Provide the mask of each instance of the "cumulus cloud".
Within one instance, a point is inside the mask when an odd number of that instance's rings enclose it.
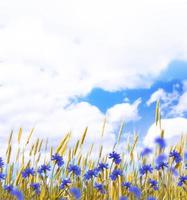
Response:
[[[169,93],[164,90],[160,88],[152,94],[148,101],[147,100],[147,105],[150,106],[150,105],[158,100],[160,100],[161,104],[161,108],[162,116],[165,118],[161,120],[161,128],[154,123],[155,124],[152,124],[148,130],[146,137],[145,135],[144,144],[147,145],[152,145],[154,141],[154,139],[160,135],[162,128],[165,132],[165,137],[169,145],[170,144],[176,144],[177,141],[179,141],[180,137],[187,134],[187,120],[185,117],[185,113],[187,110],[186,97],[187,99],[186,93],[187,95],[186,88],[186,82],[185,80],[182,84],[182,92],[179,92],[179,85],[174,85],[173,87],[173,91]]]
[[[153,93],[147,102],[148,107],[149,106],[153,103],[159,101],[157,100],[166,99],[167,94],[166,93],[162,88],[159,88],[158,90]]]
[[[161,112],[161,114],[165,117],[177,116],[177,113],[172,111],[176,103],[178,102],[179,98],[181,98],[180,93],[178,90],[178,85],[174,85],[173,87],[173,91],[171,92],[166,92],[164,89],[160,88],[151,95],[149,99],[146,103],[149,106],[153,103],[158,101],[159,100],[161,104],[160,106]]]
[[[126,103],[118,104],[114,105],[113,107],[108,109],[107,112],[107,116],[112,123],[118,123],[124,121],[126,122],[133,121],[140,119],[140,117],[138,113],[138,106],[140,105],[141,101],[141,99],[137,99],[133,104]]]
[[[176,144],[177,141],[179,141],[181,136],[187,134],[187,119],[185,118],[172,118],[168,119],[162,119],[161,124],[162,124],[162,128],[165,132],[164,136],[167,141],[168,144],[172,144],[172,145]],[[155,138],[159,136],[160,136],[161,130],[158,125],[157,127],[155,123],[151,125],[147,133],[147,134],[144,139],[144,144],[148,146],[151,146],[153,143]]]
[[[74,77],[75,81],[86,80],[87,83],[84,88],[86,92],[95,86],[103,88],[107,90],[117,90],[129,87],[141,87],[150,85],[155,77],[163,70],[172,59],[185,59],[186,51],[186,39],[187,27],[184,22],[186,15],[186,4],[182,1],[139,1],[125,2],[120,0],[114,3],[113,1],[87,1],[83,0],[77,1],[57,1],[53,2],[40,0],[38,1],[27,2],[20,0],[15,3],[13,0],[9,0],[5,2],[1,2],[1,11],[4,21],[4,26],[0,30],[0,54],[2,62],[1,67],[6,66],[8,62],[22,64],[28,63],[34,67],[46,68],[54,74],[58,74],[60,78],[67,77]],[[180,41],[175,39],[180,37]]]
[[[2,109],[0,110],[1,124],[0,122],[1,141],[6,140],[10,131],[12,128],[16,134],[21,126],[23,129],[23,134],[25,137],[34,126],[35,130],[35,136],[42,138],[49,138],[50,144],[54,145],[61,140],[62,137],[68,132],[72,132],[72,144],[81,136],[87,125],[89,127],[86,141],[87,147],[93,143],[97,143],[97,148],[102,143],[105,147],[106,151],[112,148],[112,145],[115,141],[115,135],[116,129],[120,126],[122,119],[127,122],[139,119],[138,107],[140,103],[140,99],[131,104],[129,103],[119,104],[109,108],[107,112],[111,115],[107,117],[107,122],[104,136],[101,140],[101,130],[105,117],[105,113],[102,113],[97,107],[85,102],[72,102],[68,104],[64,104],[56,99],[56,96],[47,95],[42,96],[36,91],[29,95],[27,92],[21,93],[18,88],[14,90],[2,87],[2,92],[8,94],[0,98]],[[115,116],[115,120],[111,117],[111,116]],[[9,93],[10,98],[7,97]],[[117,107],[122,109],[116,109]]]
[[[182,117],[185,116],[186,112],[187,114],[187,100],[186,102],[187,96],[187,81],[184,81],[183,86],[183,91],[182,96],[181,94],[178,100],[178,103],[174,106],[173,107],[171,113],[173,113],[174,114]]]
[[[21,0],[16,1],[7,0],[0,3],[0,103],[1,135],[5,135],[11,128],[16,129],[21,126],[29,129],[34,126],[38,129],[37,133],[51,137],[61,136],[62,132],[71,129],[77,132],[87,125],[94,127],[90,138],[97,132],[98,122],[102,121],[104,115],[94,106],[84,103],[76,103],[77,97],[87,95],[93,88],[98,87],[108,91],[114,91],[129,88],[145,87],[149,86],[173,59],[186,59],[187,51],[187,24],[185,23],[187,6],[184,1],[173,0],[161,1],[136,0],[132,1],[89,1],[85,0],[75,1],[65,1],[57,0],[53,2],[46,0],[35,0],[28,2]],[[114,106],[107,111],[113,122],[123,119],[129,120],[138,120],[138,107],[140,99],[132,104],[128,103]],[[120,108],[123,112],[119,113]]]
[[[175,106],[174,107],[172,111],[172,113],[179,114],[177,115],[183,116],[184,116],[184,115],[187,111],[187,101],[186,103],[187,96],[187,92],[185,92],[180,96],[178,104]]]
[[[171,92],[166,92],[164,89],[160,88],[152,94],[146,103],[149,106],[153,103],[159,100],[161,103],[161,112],[164,117],[184,117],[187,111],[187,101],[186,103],[187,95],[187,91],[186,82],[185,80],[182,84],[182,92],[179,92],[180,86],[177,84],[176,83],[173,87],[173,91]]]

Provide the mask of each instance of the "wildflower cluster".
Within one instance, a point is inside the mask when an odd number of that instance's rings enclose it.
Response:
[[[130,145],[122,152],[117,151],[115,148],[107,154],[102,156],[95,160],[89,159],[89,155],[85,157],[81,154],[82,145],[85,135],[77,144],[74,148],[65,149],[66,143],[66,137],[53,154],[51,150],[50,159],[39,160],[40,156],[30,159],[27,163],[21,162],[14,163],[6,162],[0,156],[0,198],[7,200],[17,200],[30,199],[34,200],[47,199],[64,200],[73,199],[83,199],[81,200],[96,199],[102,200],[109,199],[119,200],[142,199],[149,200],[174,199],[178,199],[178,196],[185,198],[187,189],[187,176],[186,172],[187,154],[182,146],[177,145],[168,151],[165,139],[162,137],[155,138],[155,148],[144,147],[135,158],[134,152],[135,144],[132,148]],[[38,153],[39,143],[33,147],[34,155]],[[166,187],[170,192],[174,188],[175,192],[171,194],[164,191]]]

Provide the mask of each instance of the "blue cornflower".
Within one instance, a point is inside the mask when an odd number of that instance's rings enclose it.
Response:
[[[153,169],[151,165],[143,165],[139,170],[141,175],[144,176],[142,175],[149,173],[147,172],[152,173]]]
[[[105,194],[106,192],[103,184],[95,183],[94,188],[96,188],[101,194]]]
[[[0,167],[1,169],[4,165],[3,159],[0,157]]]
[[[118,177],[118,176],[122,176],[122,170],[118,169],[114,169],[110,176],[111,180],[115,181]]]
[[[74,188],[70,188],[70,192],[74,197],[76,199],[80,199],[81,197],[81,192],[79,188],[78,188],[72,187]]]
[[[174,176],[178,176],[179,174],[177,170],[173,167],[170,167],[169,170],[171,171]]]
[[[176,163],[180,163],[182,161],[182,157],[181,156],[177,151],[174,150],[170,152],[169,157],[173,157],[173,159],[174,159]]]
[[[13,185],[5,185],[4,188],[4,190],[10,193],[12,192],[14,188]]]
[[[25,178],[29,177],[30,176],[34,176],[35,171],[34,170],[33,168],[28,168],[30,167],[26,168],[26,169],[22,171],[22,177]]]
[[[156,198],[151,196],[150,196],[146,199],[149,200],[156,200]]]
[[[180,176],[179,179],[178,186],[183,186],[183,184],[187,183],[187,175],[185,176]]]
[[[10,193],[18,199],[16,200],[24,200],[24,196],[22,192],[16,189],[12,189],[14,190]]]
[[[71,182],[70,178],[66,179],[63,179],[61,185],[60,184],[60,189],[63,189],[71,183]]]
[[[135,196],[135,197],[139,199],[141,196],[141,192],[140,188],[139,188],[136,186],[132,186],[129,188],[129,192],[133,193]]]
[[[68,171],[71,172],[77,176],[79,176],[81,174],[81,170],[79,166],[78,165],[74,165],[70,164],[68,168]]]
[[[141,153],[142,158],[143,157],[152,153],[152,149],[150,148],[144,148]]]
[[[154,190],[158,190],[159,189],[158,184],[159,183],[155,180],[151,179],[148,180],[150,181],[148,181],[150,185]]]
[[[94,169],[93,170],[89,170],[84,174],[84,178],[87,180],[91,179],[95,177],[97,177],[98,171]]]
[[[104,169],[108,169],[108,164],[106,163],[99,163],[98,170],[100,171],[104,171]]]
[[[60,157],[60,155],[56,153],[54,156],[53,154],[51,160],[56,162],[54,163],[58,165],[58,167],[60,167],[64,164],[64,160],[63,159],[61,155]]]
[[[101,170],[100,171],[99,167],[95,167],[94,169],[96,174],[98,175],[99,174]]]
[[[4,190],[10,193],[18,199],[16,200],[24,200],[24,197],[22,192],[14,188],[13,185],[5,185],[4,188]]]
[[[121,200],[128,200],[128,197],[124,196],[122,196],[118,199]]]
[[[155,162],[157,165],[166,161],[167,160],[167,156],[164,154],[160,154],[155,160]]]
[[[38,183],[33,183],[29,185],[32,187],[36,194],[40,194],[40,184]]]
[[[48,165],[43,164],[43,165],[40,166],[38,170],[38,172],[40,175],[45,174],[48,172],[46,171],[50,171],[51,167]]]
[[[168,163],[166,162],[160,162],[155,168],[155,169],[159,170],[163,169],[162,170],[165,168],[168,168]]]
[[[112,159],[113,162],[115,162],[115,164],[119,164],[121,161],[120,154],[119,154],[114,151],[113,152],[109,154],[109,159]]]
[[[1,172],[0,173],[0,180],[4,180],[5,178],[5,174]]]
[[[122,187],[126,187],[124,188],[129,189],[130,188],[132,184],[129,182],[124,182],[123,184],[122,182]]]
[[[165,148],[166,147],[166,143],[164,138],[158,137],[155,139],[155,143],[158,144],[161,149]]]
[[[156,159],[155,161],[156,165],[155,169],[156,168],[158,170],[162,169],[163,171],[164,168],[168,168],[168,162],[166,162],[167,157],[166,156],[165,154],[160,154]]]

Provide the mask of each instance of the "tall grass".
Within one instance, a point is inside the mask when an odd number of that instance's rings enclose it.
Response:
[[[165,147],[162,142],[164,142],[164,130],[161,131],[160,140],[156,141],[157,147],[150,149],[144,149],[137,153],[138,138],[135,134],[133,140],[124,144],[124,152],[117,153],[116,150],[122,139],[123,125],[119,132],[116,144],[114,141],[113,153],[109,155],[103,154],[103,145],[98,149],[98,153],[95,159],[91,158],[90,154],[93,153],[93,145],[85,154],[84,146],[88,131],[87,127],[81,137],[72,148],[68,146],[71,139],[71,134],[67,133],[62,139],[56,148],[50,147],[50,152],[48,142],[38,138],[32,144],[32,137],[34,130],[31,130],[25,142],[22,138],[22,129],[19,130],[17,137],[18,148],[14,150],[13,137],[13,131],[9,136],[6,153],[6,159],[0,159],[0,200],[26,199],[31,200],[52,200],[69,199],[98,200],[139,199],[178,200],[187,199],[187,171],[185,166],[187,162],[186,154],[187,136],[185,135],[181,137],[175,146]],[[157,105],[156,112],[156,124],[161,127],[161,122],[159,108]],[[42,158],[44,154],[48,154],[48,158]],[[26,151],[30,146],[28,154],[26,158]],[[101,137],[104,135],[104,124]],[[151,180],[156,181],[154,185]],[[165,166],[160,165],[165,162]],[[176,153],[173,157],[172,152]],[[15,157],[13,162],[11,158]],[[73,164],[74,168],[71,168]]]

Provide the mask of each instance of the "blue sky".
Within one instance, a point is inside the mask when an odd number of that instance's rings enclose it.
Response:
[[[183,81],[187,79],[187,62],[183,61],[172,61],[169,65],[160,75],[150,87],[146,88],[127,89],[115,92],[109,92],[98,88],[94,88],[86,97],[80,99],[80,101],[84,101],[88,102],[93,105],[97,106],[102,112],[106,114],[107,109],[108,109],[116,104],[122,103],[126,101],[132,103],[137,99],[140,98],[143,100],[139,107],[139,112],[141,119],[137,121],[133,122],[129,122],[125,127],[126,131],[136,131],[143,136],[148,130],[151,124],[153,124],[155,120],[155,112],[156,102],[152,103],[149,107],[146,103],[150,98],[152,94],[161,88],[168,93],[172,93],[175,85],[178,85],[177,91],[178,91],[180,95],[184,92],[182,86]],[[178,98],[177,101],[172,102],[172,107],[178,104]],[[183,117],[187,117],[187,113],[185,113]],[[165,118],[167,113],[161,117]],[[175,117],[180,116],[176,114]]]
[[[187,5],[184,0],[141,0],[126,1],[102,0],[89,1],[85,0],[57,0],[53,3],[49,0],[35,0],[28,2],[24,0],[8,0],[0,2],[0,137],[2,142],[12,129],[16,133],[21,126],[25,134],[34,126],[37,137],[47,137],[54,143],[62,138],[66,132],[71,131],[75,140],[81,135],[85,127],[89,126],[88,144],[100,140],[100,134],[103,121],[107,118],[106,134],[102,142],[107,148],[112,146],[121,122],[124,120],[126,124],[124,134],[131,134],[136,130],[142,139],[142,143],[151,141],[159,132],[155,126],[154,119],[155,102],[160,99],[163,119],[162,124],[168,138],[178,137],[183,132],[187,132],[187,41],[186,37],[187,33],[186,13]]]

